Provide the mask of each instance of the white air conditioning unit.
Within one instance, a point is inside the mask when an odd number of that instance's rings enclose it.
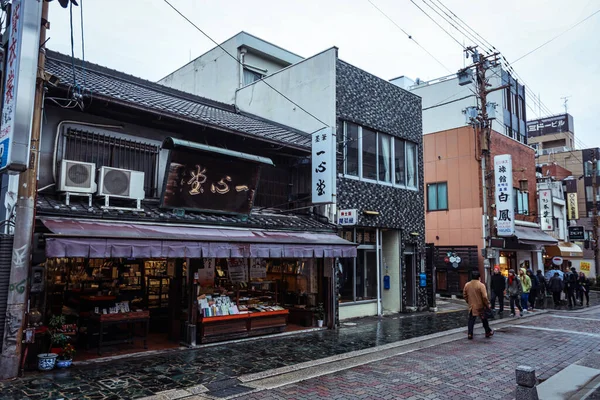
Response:
[[[98,195],[102,196],[124,198],[139,200],[145,199],[144,184],[144,172],[122,169],[107,167],[101,167],[99,170]]]
[[[60,192],[75,193],[85,193],[90,194],[96,192],[96,184],[95,177],[96,165],[93,163],[82,162],[62,159],[61,163],[60,178],[59,177],[58,189]]]

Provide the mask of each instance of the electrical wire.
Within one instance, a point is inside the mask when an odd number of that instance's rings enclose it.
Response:
[[[80,0],[79,4],[80,10],[80,14],[81,34],[81,38],[82,56],[81,65],[83,77],[83,88],[85,89],[86,85],[86,81],[85,58],[85,52],[84,29],[84,21],[83,4],[84,0]]]
[[[417,4],[416,4],[414,0],[410,0],[413,5],[414,5],[423,13],[430,19],[443,31],[451,38],[464,50],[465,46],[444,28],[432,17],[424,10]]]
[[[432,58],[440,65],[449,72],[453,73],[449,68],[445,66],[442,62],[426,49],[418,42],[413,37],[413,36],[408,33],[401,27],[390,17],[382,10],[375,4],[371,0],[367,0],[370,4],[401,31],[406,35],[409,40],[411,40]]]
[[[573,25],[564,31],[553,37],[547,41],[530,51],[514,60],[513,59],[513,64],[517,62],[531,54],[550,43],[561,36],[570,31],[576,27],[594,16],[599,13],[600,13],[600,9],[599,9],[587,17]]]
[[[426,5],[446,22],[452,26],[457,32],[473,42],[473,43],[481,45],[476,38],[474,39],[472,35],[467,32],[460,24],[454,24],[455,21],[442,9],[435,4],[431,1],[432,6],[425,0],[421,1]],[[439,11],[435,9],[437,8],[450,18],[444,17]],[[461,26],[462,30],[457,27],[456,25]],[[481,46],[484,47],[486,46]]]
[[[239,64],[243,67],[243,64],[237,57],[230,53],[226,50],[210,36],[206,33],[193,22],[179,10],[171,4],[169,0],[163,0],[168,5],[178,14],[196,29],[233,59]],[[295,102],[287,96],[277,89],[271,85],[263,78],[258,81],[260,81],[277,93],[289,102],[323,125],[323,127],[328,127],[328,124],[327,124],[317,117]]]

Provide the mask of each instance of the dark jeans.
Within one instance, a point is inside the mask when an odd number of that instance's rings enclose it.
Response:
[[[521,300],[519,295],[511,295],[509,299],[510,299],[509,302],[510,306],[511,314],[515,314],[515,305],[516,305],[520,312],[524,311],[520,303]]]
[[[538,289],[531,289],[530,291],[528,301],[529,299],[529,304],[531,305],[531,309],[534,309],[537,296],[538,296]]]
[[[578,297],[581,304],[583,305],[583,299],[585,295],[586,300],[586,304],[589,305],[589,292],[582,288],[578,290]]]
[[[575,306],[576,304],[575,292],[575,288],[574,287],[570,287],[566,289],[565,288],[568,301],[568,305],[571,306]]]
[[[560,304],[561,296],[561,292],[554,292],[552,293],[553,297],[553,301],[555,306],[559,306]]]
[[[504,296],[503,292],[497,293],[496,293],[492,291],[491,296],[491,309],[494,310],[495,308],[496,299],[498,299],[499,305],[499,312],[502,313],[504,309]]]
[[[476,320],[477,316],[473,315],[471,311],[469,314],[468,327],[468,334],[472,336],[473,334],[474,327]],[[491,332],[491,328],[489,326],[488,320],[485,318],[481,318],[482,323],[486,334],[490,333]]]

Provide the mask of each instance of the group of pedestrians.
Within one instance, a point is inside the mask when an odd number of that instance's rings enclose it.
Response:
[[[564,293],[568,303],[568,307],[572,308],[578,304],[582,306],[584,305],[584,297],[586,306],[589,306],[589,293],[590,283],[585,274],[581,272],[578,274],[575,268],[571,268],[569,271],[568,267],[562,277],[559,272],[555,272],[548,284],[549,288],[552,293],[554,306],[556,307],[560,306],[562,293]]]
[[[533,311],[537,304],[542,304],[546,294],[547,282],[540,269],[535,275],[531,269],[520,268],[518,277],[513,269],[509,270],[507,279],[502,275],[499,268],[496,267],[491,278],[491,309],[495,311],[495,306],[496,300],[499,300],[499,313],[501,316],[504,311],[504,302],[505,294],[508,298],[511,313],[511,317],[515,315],[515,306],[518,310],[522,314],[530,310]]]
[[[552,292],[555,307],[561,304],[561,292],[565,292],[570,308],[577,304],[576,295],[581,306],[585,297],[587,306],[589,306],[589,292],[590,282],[583,273],[577,274],[576,268],[566,269],[562,277],[557,271],[548,282],[540,269],[535,275],[531,269],[520,268],[518,277],[512,269],[508,271],[507,279],[501,274],[500,269],[496,267],[492,276],[490,284],[491,294],[491,302],[488,298],[486,286],[480,281],[480,275],[478,271],[474,271],[470,280],[463,289],[463,296],[469,307],[468,332],[468,339],[473,339],[473,329],[478,316],[482,321],[486,338],[490,338],[495,333],[489,326],[488,318],[492,317],[497,300],[499,304],[499,314],[502,315],[504,308],[504,296],[509,297],[510,317],[515,317],[515,307],[519,309],[520,316],[529,311],[534,311],[537,304],[544,304],[547,292]]]

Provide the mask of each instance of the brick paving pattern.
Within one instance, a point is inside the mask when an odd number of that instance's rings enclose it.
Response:
[[[479,333],[473,341],[461,340],[440,345],[329,375],[290,385],[274,390],[261,392],[238,398],[249,400],[287,399],[291,400],[326,399],[409,399],[413,400],[452,399],[514,399],[515,381],[515,368],[519,365],[528,365],[535,368],[538,379],[545,380],[568,366],[581,360],[588,366],[599,358],[600,338],[566,333],[527,329],[516,327],[507,327],[497,331],[493,338],[487,340]],[[595,313],[596,321],[557,318],[547,315],[536,321],[527,322],[526,325],[550,327],[555,329],[576,330],[581,326],[588,330],[600,333],[600,310]]]

